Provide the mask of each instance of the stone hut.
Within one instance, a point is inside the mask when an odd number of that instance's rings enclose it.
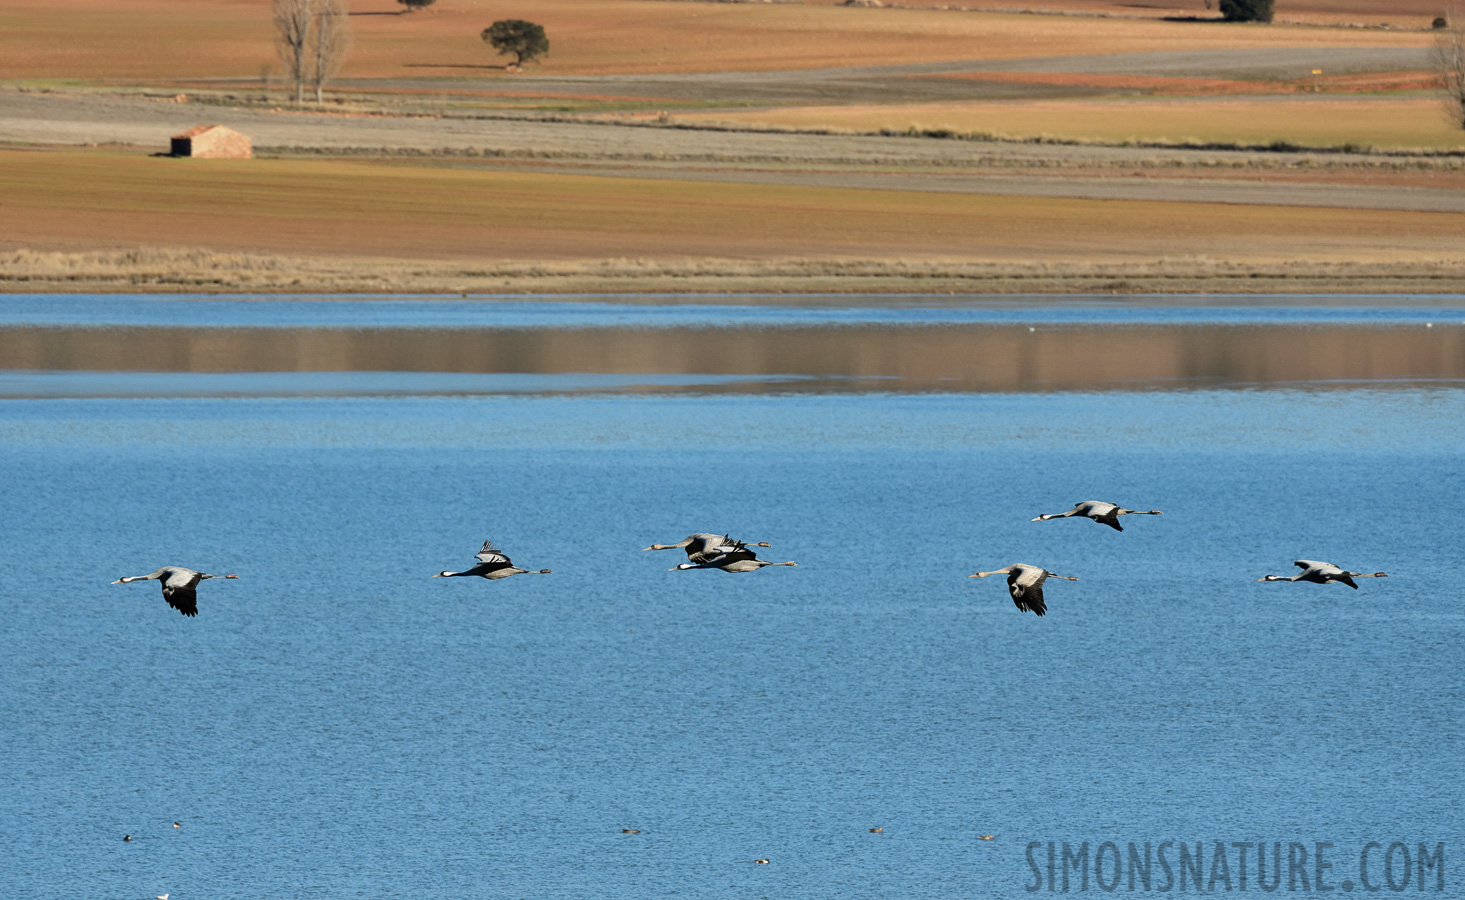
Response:
[[[247,136],[225,126],[218,125],[197,126],[171,138],[171,155],[176,157],[252,159],[252,144]]]

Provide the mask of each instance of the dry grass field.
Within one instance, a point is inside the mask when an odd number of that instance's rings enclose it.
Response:
[[[856,132],[943,130],[1016,139],[1043,138],[1107,143],[1140,142],[1155,144],[1213,143],[1264,146],[1279,142],[1310,147],[1362,146],[1386,149],[1465,150],[1465,132],[1445,117],[1442,103],[1434,97],[1416,96],[1408,98],[1249,97],[1237,98],[1139,98],[765,109],[756,111],[678,114],[678,120],[799,129],[822,128]]]
[[[547,27],[552,53],[533,71],[548,74],[660,73],[736,71],[1200,49],[1287,47],[1417,47],[1429,40],[1423,32],[1293,27],[1242,27],[1152,19],[1016,15],[937,10],[844,8],[830,5],[676,2],[661,0],[535,0],[533,18]],[[279,71],[272,47],[267,0],[9,0],[0,11],[0,79],[112,80],[141,82],[222,77],[256,79],[267,69]],[[352,22],[356,41],[343,75],[347,77],[496,76],[502,61],[479,38],[480,31],[495,19],[524,15],[524,4],[507,0],[452,0],[427,11],[404,15],[394,0],[354,0]]]
[[[356,160],[181,161],[117,151],[0,151],[0,249],[67,250],[205,246],[222,251],[478,263],[533,260],[586,262],[624,258],[676,263],[704,258],[762,261],[785,259],[1085,263],[1203,257],[1274,264],[1303,259],[1318,262],[1436,262],[1460,256],[1465,243],[1465,215],[1195,203],[1163,203],[924,193],[539,174]]]

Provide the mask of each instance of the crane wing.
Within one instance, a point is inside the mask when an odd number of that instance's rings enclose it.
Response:
[[[692,552],[692,545],[688,546],[688,558],[691,562],[700,564],[709,562],[721,556],[742,551],[745,547],[745,543],[731,539],[729,536],[697,535],[701,542],[701,549]]]
[[[1008,580],[1009,590],[1015,605],[1020,611],[1031,611],[1040,616],[1045,615],[1046,611],[1041,583],[1029,583],[1023,582],[1020,570],[1009,575]]]
[[[511,565],[509,558],[504,554],[493,547],[490,541],[486,540],[483,545],[482,549],[475,556],[480,562],[489,564],[498,563]]]
[[[725,552],[720,552],[712,554],[700,564],[712,567],[723,567],[739,561],[756,559],[756,553],[747,549],[744,543],[735,540],[731,545],[721,548]]]
[[[1007,579],[1009,590],[1015,605],[1021,611],[1031,611],[1040,617],[1046,614],[1042,585],[1047,574],[1032,567],[1023,566],[1015,568],[1009,575]]]
[[[1294,565],[1305,570],[1310,569],[1319,569],[1323,570],[1332,569],[1336,569],[1337,567],[1329,563],[1311,560],[1295,560]]]
[[[191,586],[171,586],[164,584],[162,588],[163,597],[170,606],[186,616],[192,617],[197,615],[196,594],[195,588]]]

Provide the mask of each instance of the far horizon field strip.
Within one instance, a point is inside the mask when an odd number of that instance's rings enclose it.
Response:
[[[0,151],[0,249],[83,250],[178,247],[402,260],[825,259],[1052,261],[1121,260],[1192,254],[1220,259],[1399,262],[1456,258],[1465,242],[1465,214],[911,192],[475,170],[374,161],[307,160],[183,161],[117,151],[10,151]]]
[[[545,75],[749,71],[1053,56],[1252,48],[1427,47],[1430,39],[1426,31],[1305,27],[1223,27],[1216,23],[938,10],[853,8],[793,3],[752,4],[682,3],[659,0],[535,0],[532,16],[551,35],[551,53],[531,70]],[[205,77],[279,79],[281,70],[273,47],[268,4],[260,2],[199,5],[188,0],[9,0],[0,16],[0,78],[161,81]],[[357,0],[352,9],[354,40],[342,77],[409,77],[472,68],[509,83],[515,77],[493,69],[505,62],[481,41],[479,32],[495,19],[525,16],[524,4],[505,0],[454,0],[421,13],[400,15],[401,7],[391,0]]]
[[[1335,22],[1366,26],[1387,24],[1413,28],[1439,14],[1439,0],[1285,0],[1285,5],[1277,15],[1278,21]],[[1022,7],[1038,13],[1081,14],[1135,18],[1186,17],[1202,19],[1216,14],[1214,9],[1198,8],[1194,0],[1158,0],[1141,4],[1128,0],[1031,0]],[[1005,10],[1014,8],[1013,0],[964,0],[960,5],[973,10]],[[950,6],[952,0],[899,0],[901,5],[918,8]],[[829,5],[840,5],[846,0],[804,0]]]

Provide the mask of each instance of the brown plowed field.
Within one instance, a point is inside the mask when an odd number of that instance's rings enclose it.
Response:
[[[663,0],[535,0],[533,16],[550,34],[551,52],[534,71],[549,74],[579,74],[750,71],[961,60],[1266,47],[1420,47],[1429,39],[1423,32],[1324,28],[1229,27],[1151,19],[1044,16],[923,10],[846,8],[822,5],[667,2]],[[268,0],[8,0],[0,14],[0,79],[115,79],[138,81],[212,77],[255,78],[280,70],[271,42]],[[452,0],[427,11],[404,15],[392,0],[356,0],[351,20],[356,40],[343,74],[349,77],[416,77],[461,74],[500,75],[502,61],[479,38],[480,31],[495,19],[523,16],[524,4],[507,0]]]
[[[1272,261],[1299,258],[1344,261],[1421,260],[1457,255],[1465,242],[1465,214],[1328,209],[1224,204],[973,195],[562,175],[324,160],[180,161],[136,153],[0,151],[0,248],[58,249],[199,246],[241,251],[410,259],[503,260],[526,259],[850,258],[1091,261],[1199,254]]]

